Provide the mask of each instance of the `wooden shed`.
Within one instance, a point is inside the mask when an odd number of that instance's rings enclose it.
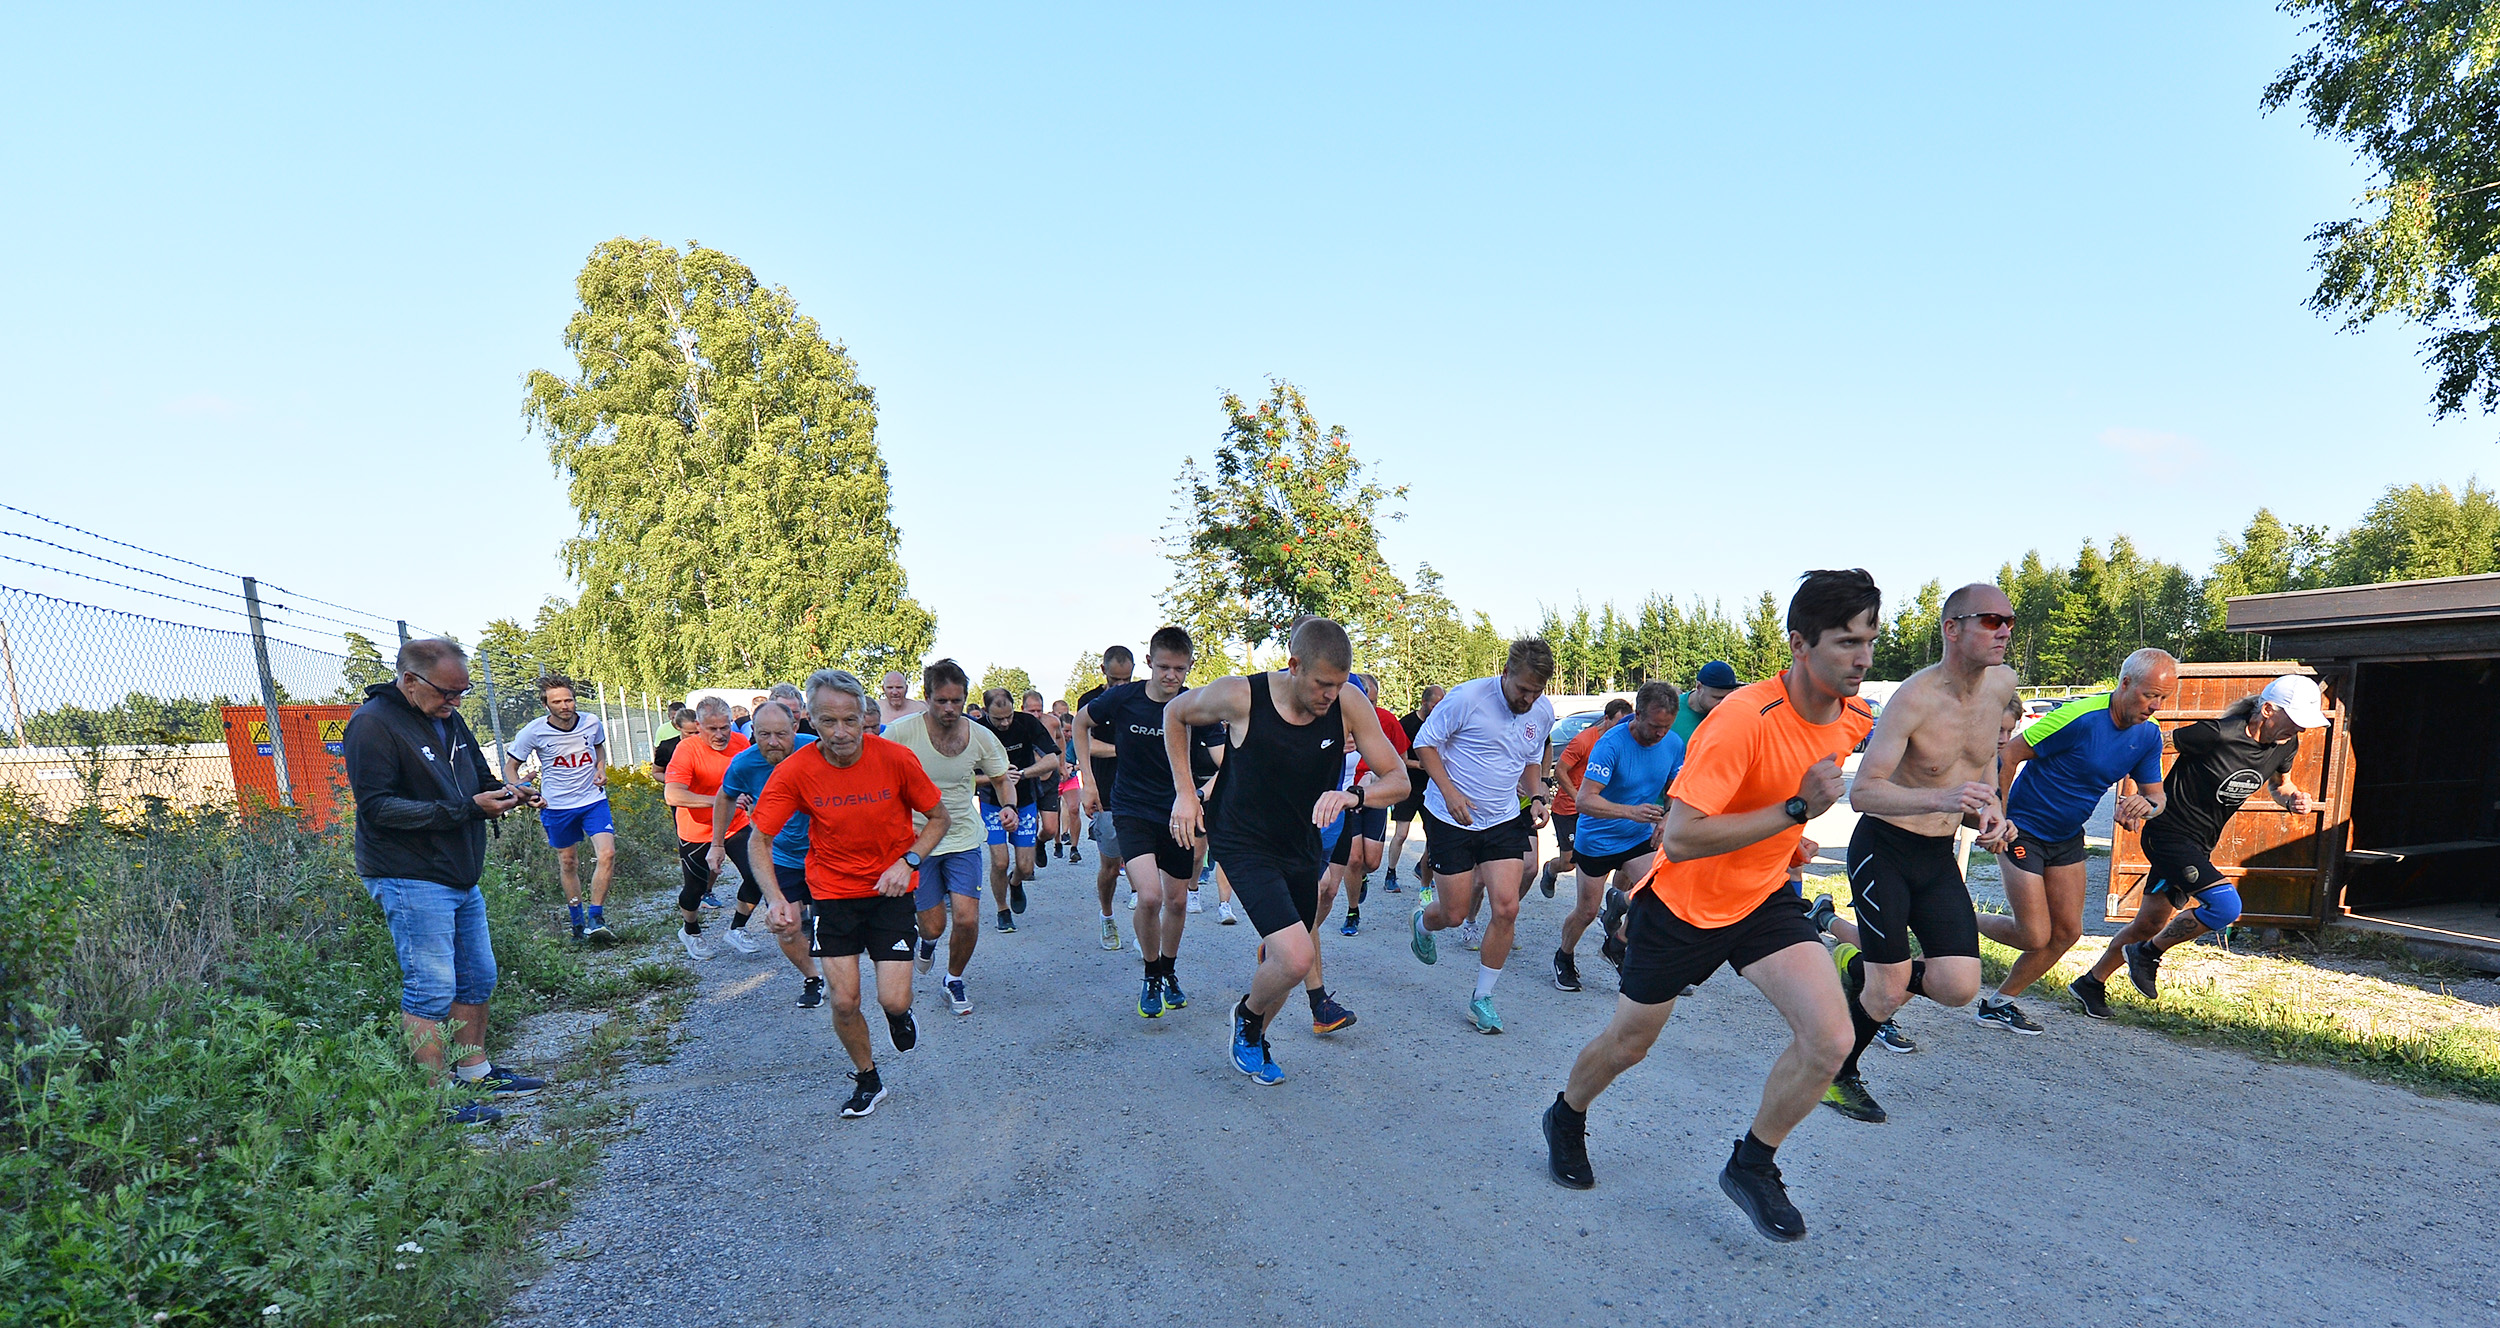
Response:
[[[2288,927],[2344,926],[2384,932],[2450,951],[2485,968],[2500,966],[2500,741],[2500,574],[2232,598],[2226,627],[2261,639],[2264,662],[2186,665],[2164,727],[2213,715],[2282,671],[2312,672],[2325,691],[2329,728],[2305,737],[2293,779],[2323,799],[2321,810],[2297,817],[2254,798],[2234,819],[2215,861],[2239,881],[2250,924]],[[2110,914],[2131,917],[2144,873],[2141,846],[2122,831],[2114,847]]]

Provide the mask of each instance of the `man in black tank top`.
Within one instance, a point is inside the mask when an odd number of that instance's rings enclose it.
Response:
[[[1340,1028],[1353,1022],[1318,983],[1317,890],[1326,866],[1319,830],[1351,808],[1393,804],[1408,792],[1403,764],[1369,704],[1339,705],[1337,697],[1351,670],[1351,646],[1340,624],[1310,617],[1295,625],[1286,670],[1225,678],[1175,697],[1165,708],[1164,738],[1176,776],[1171,816],[1172,837],[1191,846],[1203,835],[1264,942],[1249,991],[1234,1007],[1233,1064],[1259,1084],[1276,1084],[1282,1077],[1264,1035],[1265,1026],[1295,985],[1309,979],[1315,1027]],[[1191,727],[1226,724],[1232,736],[1211,814],[1202,808],[1187,771],[1186,740]],[[1372,769],[1354,789],[1338,790],[1349,742]]]

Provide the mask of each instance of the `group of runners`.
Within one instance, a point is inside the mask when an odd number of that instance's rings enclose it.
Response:
[[[1113,908],[1120,881],[1130,884],[1140,1018],[1159,1019],[1191,1003],[1177,963],[1202,878],[1259,933],[1256,964],[1230,988],[1231,1064],[1259,1085],[1283,1081],[1267,1031],[1298,986],[1322,1035],[1357,1022],[1324,982],[1321,935],[1343,893],[1343,935],[1357,934],[1373,868],[1393,893],[1410,826],[1424,825],[1407,941],[1416,961],[1437,966],[1446,932],[1478,955],[1464,1009],[1477,1032],[1504,1031],[1495,1001],[1527,890],[1576,886],[1549,973],[1556,989],[1581,991],[1577,949],[1592,925],[1620,980],[1609,1022],[1579,1053],[1540,1122],[1556,1182],[1592,1188],[1587,1116],[1612,1080],[1647,1056],[1680,999],[1726,966],[1760,990],[1789,1026],[1748,1128],[1720,1172],[1721,1187],[1766,1238],[1800,1240],[1806,1229],[1775,1160],[1778,1147],[1819,1102],[1856,1121],[1884,1121],[1860,1060],[1869,1046],[1914,1049],[1891,1020],[1912,996],[1973,1012],[1980,1025],[2030,1036],[2043,1031],[2014,1002],[2081,934],[2086,820],[2114,786],[2117,823],[2140,831],[2151,863],[2138,916],[2069,992],[2088,1016],[2108,1018],[2106,983],[2121,969],[2151,999],[2165,950],[2238,918],[2239,897],[2211,856],[2229,816],[2261,790],[2293,812],[2311,805],[2288,775],[2303,731],[2325,723],[2315,683],[2289,672],[2222,715],[2179,727],[2169,772],[2155,715],[2176,687],[2176,661],[2157,649],[2129,655],[2113,693],[2071,701],[2026,724],[2006,656],[2016,614],[1997,586],[1964,585],[1944,603],[1941,660],[1904,682],[1878,717],[1858,694],[1879,628],[1880,590],[1862,569],[1807,572],[1788,608],[1789,668],[1749,684],[1715,661],[1685,690],[1654,679],[1558,748],[1546,643],[1514,641],[1499,675],[1425,689],[1409,715],[1392,715],[1338,623],[1309,617],[1291,627],[1284,667],[1189,687],[1193,642],[1176,626],[1152,634],[1142,664],[1118,646],[1073,708],[993,689],[972,709],[966,673],[949,659],[870,689],[836,668],[757,697],[743,720],[717,698],[697,703],[654,757],[679,822],[681,938],[698,960],[722,862],[738,869],[728,944],[756,953],[755,914],[800,976],[802,1009],[824,1005],[855,1068],[844,1117],[866,1117],[887,1094],[862,1010],[864,954],[895,1051],[914,1047],[913,972],[933,973],[954,1014],[972,1011],[965,972],[981,937],[985,881],[1000,931],[1014,931],[1042,845],[1076,863],[1093,847],[1103,948],[1125,949]],[[557,678],[506,762],[537,758],[568,899],[580,897],[575,846],[593,841],[598,864],[576,934],[599,940],[614,828],[595,798],[605,736]],[[1845,798],[1859,815],[1845,854],[1851,916],[1801,888],[1807,824]],[[1966,841],[1998,857],[2010,913],[1977,913],[1963,878]],[[1982,993],[1981,934],[2019,952],[2004,982]],[[1551,825],[1558,855],[1539,870],[1536,834]]]

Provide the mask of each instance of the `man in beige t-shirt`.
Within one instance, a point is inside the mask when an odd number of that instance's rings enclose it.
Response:
[[[969,678],[952,659],[940,659],[923,670],[924,709],[888,723],[883,737],[912,751],[939,792],[950,823],[948,832],[920,867],[913,894],[921,938],[916,963],[920,972],[930,971],[951,910],[954,924],[943,987],[954,1014],[967,1015],[971,1009],[963,974],[979,937],[985,822],[976,810],[976,783],[990,782],[1008,816],[1016,814],[1012,770],[1004,745],[986,727],[966,721],[964,711]]]

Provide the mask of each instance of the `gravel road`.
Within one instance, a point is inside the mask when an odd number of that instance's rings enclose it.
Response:
[[[1483,1038],[1463,1018],[1473,959],[1445,932],[1441,966],[1419,966],[1404,944],[1408,895],[1375,894],[1363,936],[1325,938],[1332,985],[1361,1023],[1323,1040],[1290,1004],[1272,1038],[1287,1081],[1262,1089],[1228,1068],[1225,1014],[1251,964],[1251,929],[1192,918],[1180,965],[1193,1005],[1152,1023],[1134,1015],[1136,956],[1099,949],[1088,864],[1046,866],[1018,934],[985,933],[971,970],[974,1013],[956,1019],[919,979],[920,1048],[898,1056],[874,1033],[891,1096],[868,1120],[839,1120],[847,1067],[822,1014],[792,1009],[796,980],[776,955],[710,961],[677,1059],[634,1072],[637,1132],[615,1143],[567,1228],[547,1238],[553,1267],[509,1309],[513,1325],[1092,1324],[2137,1323],[2500,1324],[2500,1109],[2185,1045],[2032,1002],[2048,1035],[2023,1039],[1920,1004],[1904,1014],[1918,1054],[1869,1053],[1869,1079],[1893,1121],[1867,1127],[1818,1111],[1780,1155],[1812,1237],[1791,1247],[1761,1241],[1714,1184],[1784,1031],[1754,990],[1724,971],[1683,1004],[1649,1062],[1626,1075],[1592,1113],[1597,1190],[1572,1193],[1548,1180],[1535,1118],[1614,1001],[1612,973],[1583,942],[1585,993],[1554,991],[1545,970],[1566,902],[1530,896],[1499,1002],[1511,1032]]]

